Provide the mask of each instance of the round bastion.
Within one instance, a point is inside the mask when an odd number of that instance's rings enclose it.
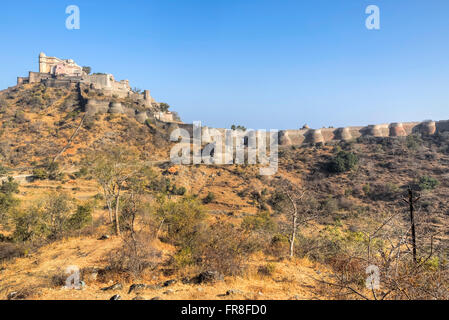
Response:
[[[402,123],[391,123],[389,127],[389,136],[392,137],[398,137],[405,136],[407,135]]]
[[[124,110],[122,104],[117,102],[114,102],[110,104],[110,107],[108,112],[113,114],[117,114],[124,113]]]
[[[312,131],[311,129],[307,135],[307,140],[305,141],[311,143],[315,144],[319,143],[323,143],[325,142],[321,129],[313,129]]]
[[[434,121],[426,121],[420,124],[420,132],[424,135],[431,135],[435,134],[436,130],[436,122]]]

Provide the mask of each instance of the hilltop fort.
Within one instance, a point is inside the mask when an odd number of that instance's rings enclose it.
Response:
[[[62,59],[55,57],[46,56],[45,53],[39,53],[39,72],[30,71],[28,77],[17,77],[17,85],[40,83],[48,87],[52,87],[79,88],[81,94],[84,98],[85,106],[85,110],[88,114],[105,113],[125,113],[136,117],[139,122],[143,122],[150,117],[166,122],[170,122],[174,121],[172,112],[165,110],[161,110],[160,104],[151,97],[149,90],[140,91],[134,90],[130,87],[128,80],[117,81],[112,74],[98,73],[91,74],[84,68],[78,65],[71,59]],[[88,94],[96,91],[96,95]],[[122,102],[126,100],[127,104]]]

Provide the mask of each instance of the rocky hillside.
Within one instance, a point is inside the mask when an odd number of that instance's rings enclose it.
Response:
[[[85,114],[83,94],[96,95],[73,89],[46,88],[40,85],[25,85],[0,92],[1,133],[0,156],[3,177],[14,176],[20,183],[17,196],[24,208],[48,194],[67,193],[78,204],[95,202],[92,225],[86,230],[37,246],[18,243],[14,238],[14,227],[0,229],[2,240],[0,248],[0,299],[14,293],[25,298],[74,299],[103,299],[119,292],[123,298],[134,298],[127,290],[134,280],[117,274],[85,279],[86,288],[79,291],[62,290],[57,278],[67,265],[75,264],[92,274],[108,269],[108,254],[121,246],[121,238],[112,236],[100,241],[101,236],[114,234],[106,222],[107,210],[101,197],[101,189],[94,178],[83,171],[82,160],[86,154],[105,145],[113,145],[137,151],[140,158],[152,166],[170,199],[179,199],[188,193],[203,203],[209,224],[225,222],[258,234],[259,239],[265,239],[251,255],[244,273],[226,276],[222,282],[200,286],[182,280],[201,271],[192,267],[172,268],[173,259],[182,259],[180,246],[165,239],[170,234],[157,238],[155,246],[161,253],[159,264],[139,280],[153,285],[142,291],[144,297],[207,299],[223,298],[278,299],[340,297],[347,284],[358,283],[362,293],[366,267],[365,254],[368,241],[376,240],[376,256],[382,263],[395,252],[398,239],[407,239],[398,246],[409,257],[409,207],[406,201],[409,187],[419,199],[415,206],[417,242],[420,260],[444,273],[449,253],[449,206],[446,196],[449,192],[449,134],[438,134],[429,137],[361,138],[356,140],[326,145],[280,148],[279,169],[275,176],[259,176],[257,166],[209,166],[203,165],[173,166],[168,162],[170,125],[151,120],[141,123],[126,114]],[[289,259],[288,240],[291,228],[291,210],[283,188],[287,185],[305,196],[298,201],[300,214],[307,217],[299,227],[293,259]],[[35,177],[37,170],[53,162],[60,164],[57,178]],[[104,291],[99,289],[118,282],[124,287]],[[177,281],[170,289],[162,283],[173,279]],[[357,256],[355,263],[348,258]]]
[[[1,134],[0,156],[3,164],[11,168],[29,167],[54,158],[64,150],[59,161],[66,163],[74,164],[87,149],[94,149],[103,143],[112,142],[119,144],[125,143],[140,149],[145,157],[152,159],[165,156],[163,152],[167,150],[169,146],[159,140],[165,139],[164,125],[160,130],[150,122],[141,124],[131,117],[121,114],[94,114],[85,117],[85,101],[89,98],[100,100],[104,98],[101,93],[84,88],[78,89],[49,88],[39,84],[33,84],[16,87],[0,92]],[[126,105],[132,103],[124,99],[114,99]],[[143,108],[135,104],[134,109]],[[153,108],[151,112],[158,111]]]

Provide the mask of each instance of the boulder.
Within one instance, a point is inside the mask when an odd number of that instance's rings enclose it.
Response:
[[[191,280],[192,283],[200,284],[205,283],[212,283],[218,281],[222,281],[224,280],[224,276],[220,273],[216,271],[204,271],[206,272],[201,272],[200,274],[193,278]]]
[[[162,287],[167,287],[176,283],[177,281],[173,279],[174,280],[169,280],[165,281],[162,285]]]
[[[129,289],[128,294],[129,294],[134,291],[144,290],[147,286],[144,284],[132,284]]]
[[[228,296],[237,294],[241,294],[239,295],[243,294],[243,292],[239,290],[231,289],[227,291],[225,295]]]
[[[120,290],[124,289],[123,288],[123,285],[121,283],[117,283],[115,284],[114,284],[108,287],[102,288],[100,289],[103,291]]]

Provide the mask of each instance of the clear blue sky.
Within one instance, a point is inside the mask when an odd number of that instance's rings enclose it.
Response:
[[[254,129],[295,129],[306,123],[312,127],[357,125],[430,119],[449,119],[449,0],[443,0],[217,0],[179,0],[113,1],[55,0],[2,2],[0,13],[0,89],[14,85],[18,75],[26,75],[29,70],[38,71],[37,59],[39,52],[44,51],[47,55],[74,59],[78,64],[91,66],[94,72],[113,73],[117,79],[129,79],[133,87],[150,89],[156,99],[170,104],[187,123],[198,119],[209,126],[228,127],[232,124],[241,124]],[[72,4],[79,5],[81,12],[81,29],[70,31],[65,28],[65,7]],[[365,29],[365,8],[371,4],[380,6],[381,30],[377,31]]]

